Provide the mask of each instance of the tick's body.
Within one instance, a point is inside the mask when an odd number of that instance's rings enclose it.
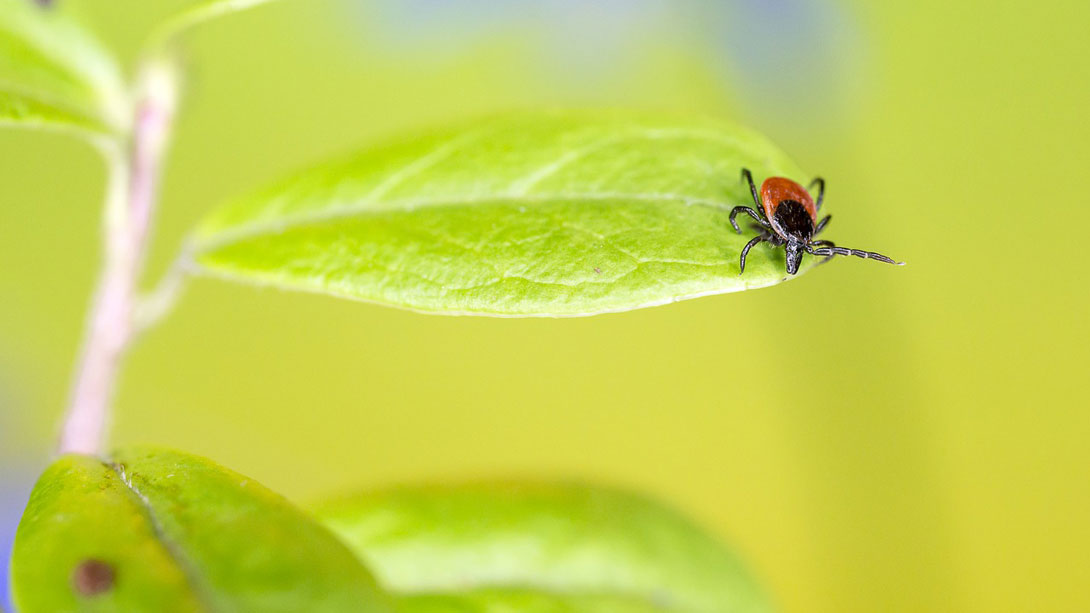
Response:
[[[814,235],[815,225],[817,218],[817,207],[809,192],[793,181],[779,177],[765,179],[760,191],[760,202],[766,218],[779,236],[794,235],[810,238]]]
[[[818,177],[810,185],[817,185],[819,190],[816,202],[808,191],[799,184],[789,179],[781,177],[772,177],[764,180],[759,195],[749,170],[742,169],[742,177],[748,182],[757,210],[746,206],[735,207],[730,214],[730,223],[737,232],[741,232],[735,219],[738,214],[746,213],[758,223],[763,231],[743,248],[740,259],[740,274],[744,271],[746,258],[750,249],[761,242],[768,242],[775,246],[785,246],[787,273],[794,274],[798,271],[803,252],[830,257],[837,255],[851,255],[896,264],[892,259],[876,253],[838,247],[830,241],[813,240],[827,225],[832,216],[827,216],[818,221],[818,216],[824,196],[824,181]]]

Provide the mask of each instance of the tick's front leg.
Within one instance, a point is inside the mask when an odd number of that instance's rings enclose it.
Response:
[[[762,227],[766,229],[770,229],[770,225],[766,219],[755,210],[747,206],[737,206],[730,212],[730,222],[735,231],[740,234],[741,230],[737,223],[736,219],[737,215],[744,212],[752,217]]]
[[[747,256],[750,250],[759,243],[768,239],[767,234],[762,234],[756,237],[755,237],[746,244],[741,252],[740,259],[740,270],[739,275],[743,274],[745,268]]]

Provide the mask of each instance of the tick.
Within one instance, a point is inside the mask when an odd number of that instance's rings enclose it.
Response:
[[[817,217],[823,202],[825,181],[816,177],[810,185],[811,190],[815,185],[819,188],[816,203],[809,191],[790,179],[779,177],[769,177],[763,183],[759,194],[749,169],[742,169],[742,179],[748,183],[756,209],[746,206],[737,206],[730,213],[730,223],[737,233],[742,233],[736,221],[737,215],[744,213],[753,218],[763,231],[747,243],[741,252],[740,261],[740,274],[744,272],[748,251],[761,242],[769,242],[775,247],[785,246],[787,272],[792,275],[797,273],[804,252],[820,256],[826,256],[826,260],[836,255],[851,255],[866,259],[873,259],[895,265],[904,265],[882,254],[837,246],[831,241],[814,239],[829,223],[832,215],[827,215],[819,221]]]

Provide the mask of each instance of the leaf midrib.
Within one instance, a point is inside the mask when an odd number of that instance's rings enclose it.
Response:
[[[462,198],[430,198],[410,199],[381,202],[369,200],[344,206],[326,207],[319,212],[288,215],[259,223],[228,225],[222,231],[216,228],[199,230],[195,243],[199,252],[209,252],[267,234],[274,234],[299,227],[318,225],[343,218],[373,216],[394,213],[407,213],[424,208],[456,208],[495,204],[516,206],[520,204],[553,204],[562,203],[626,201],[679,203],[688,206],[706,206],[726,211],[731,207],[725,202],[670,193],[641,194],[617,192],[601,192],[592,194],[580,193],[557,193],[539,196],[494,195]],[[367,208],[379,204],[381,208]]]
[[[0,98],[22,99],[33,105],[39,105],[62,117],[61,121],[54,118],[14,119],[0,118],[0,126],[7,128],[29,127],[81,134],[91,138],[109,136],[111,132],[105,119],[96,111],[76,106],[61,100],[57,97],[38,91],[32,91],[6,81],[0,81]]]
[[[220,609],[216,605],[210,586],[203,580],[196,564],[186,555],[183,547],[169,536],[165,528],[156,515],[153,506],[147,498],[136,486],[131,477],[126,476],[125,467],[122,463],[104,462],[105,466],[113,472],[124,486],[127,493],[145,515],[154,536],[177,566],[185,578],[195,597],[208,613],[219,613]]]
[[[755,282],[746,278],[740,287],[716,288],[649,301],[630,306],[567,312],[517,311],[461,310],[446,308],[428,309],[407,304],[394,303],[378,298],[366,298],[356,294],[327,287],[310,287],[306,285],[288,283],[273,274],[249,272],[248,276],[258,285],[279,289],[333,297],[360,303],[388,306],[411,312],[428,315],[469,316],[480,316],[504,319],[537,318],[578,318],[617,313],[672,304],[688,300],[768,287],[779,282],[774,279],[762,279]],[[236,275],[204,267],[202,274],[212,278],[230,281],[237,281]],[[544,285],[549,283],[527,280],[529,282]]]
[[[621,192],[569,193],[556,192],[542,195],[533,195],[529,192],[542,181],[572,163],[604,147],[635,139],[663,140],[674,139],[695,139],[715,143],[736,150],[740,150],[740,141],[694,127],[670,127],[642,126],[604,135],[563,154],[552,162],[512,182],[506,188],[488,196],[456,198],[417,198],[383,201],[382,197],[405,182],[455,154],[463,147],[504,129],[505,125],[501,122],[457,134],[432,146],[430,150],[388,175],[352,204],[339,207],[321,207],[317,212],[283,216],[272,221],[233,225],[228,223],[223,229],[198,230],[198,234],[222,234],[222,238],[207,242],[210,250],[268,232],[281,231],[289,226],[310,224],[370,212],[369,207],[378,212],[400,209],[404,211],[440,205],[459,206],[508,202],[546,203],[564,200],[594,201],[616,199],[647,201],[664,200],[722,208],[729,208],[727,203],[673,193],[633,194]],[[557,141],[599,131],[582,127],[559,133]]]

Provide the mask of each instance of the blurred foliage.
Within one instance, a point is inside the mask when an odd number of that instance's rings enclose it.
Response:
[[[365,561],[383,587],[401,595],[433,595],[452,610],[545,611],[609,612],[621,603],[665,612],[756,613],[772,610],[766,595],[760,590],[741,561],[702,530],[669,508],[629,493],[577,485],[515,482],[400,488],[351,496],[317,506],[315,515]],[[552,608],[527,604],[526,608],[509,608],[533,590],[556,601]]]
[[[325,504],[312,516],[250,479],[198,456],[144,445],[115,452],[107,460],[67,454],[49,466],[34,488],[18,530],[12,560],[13,600],[21,613],[65,611],[199,611],[210,610],[387,613],[393,611],[533,611],[723,613],[763,613],[772,608],[741,562],[707,533],[668,508],[624,492],[560,484],[486,484],[394,490],[354,496]]]
[[[94,37],[62,8],[45,8],[24,0],[0,0],[0,82],[5,90],[11,88],[36,99],[40,104],[49,103],[56,104],[85,117],[100,119],[105,124],[119,127],[124,124],[125,95],[118,68],[113,58]]]
[[[354,553],[311,517],[256,482],[205,459],[170,450],[142,446],[115,452],[107,461],[83,455],[65,455],[52,464],[39,479],[18,529],[12,560],[13,600],[22,613],[73,611],[189,612],[227,610],[295,613],[299,611],[371,613],[393,613],[392,602]]]
[[[76,132],[82,134],[86,132],[97,134],[109,131],[109,127],[102,125],[93,119],[46,101],[17,92],[0,91],[0,127],[28,127]]]
[[[428,317],[370,306],[205,281],[194,282],[174,316],[136,348],[124,375],[116,424],[118,441],[166,443],[217,459],[296,499],[391,482],[501,476],[575,477],[621,484],[677,503],[736,543],[787,611],[1004,611],[1089,609],[1090,490],[1085,485],[1090,396],[1083,378],[1090,351],[1082,246],[1051,227],[1087,227],[1090,205],[1065,179],[1082,176],[1090,160],[1090,82],[1081,77],[1090,61],[1090,6],[1074,0],[1047,0],[1032,7],[1014,2],[843,3],[857,34],[849,57],[859,65],[843,79],[847,112],[812,113],[806,93],[786,86],[781,95],[797,101],[780,112],[750,94],[760,71],[723,80],[721,57],[669,20],[644,25],[645,39],[593,78],[540,68],[540,43],[531,25],[488,29],[431,55],[425,40],[407,54],[374,35],[393,28],[360,2],[281,2],[205,26],[190,38],[188,94],[165,187],[152,272],[166,266],[185,233],[216,204],[290,170],[398,132],[510,108],[598,105],[704,113],[749,123],[829,182],[830,239],[898,255],[910,263],[900,270],[859,261],[837,261],[778,288],[593,319],[509,321]],[[102,168],[87,146],[64,139],[12,131],[0,137],[0,360],[12,391],[0,443],[5,471],[18,457],[47,462],[94,271]],[[125,58],[132,58],[145,32],[184,1],[88,0],[80,8]],[[778,20],[760,21],[769,47],[793,35]],[[1048,219],[1014,219],[1029,209]]]

